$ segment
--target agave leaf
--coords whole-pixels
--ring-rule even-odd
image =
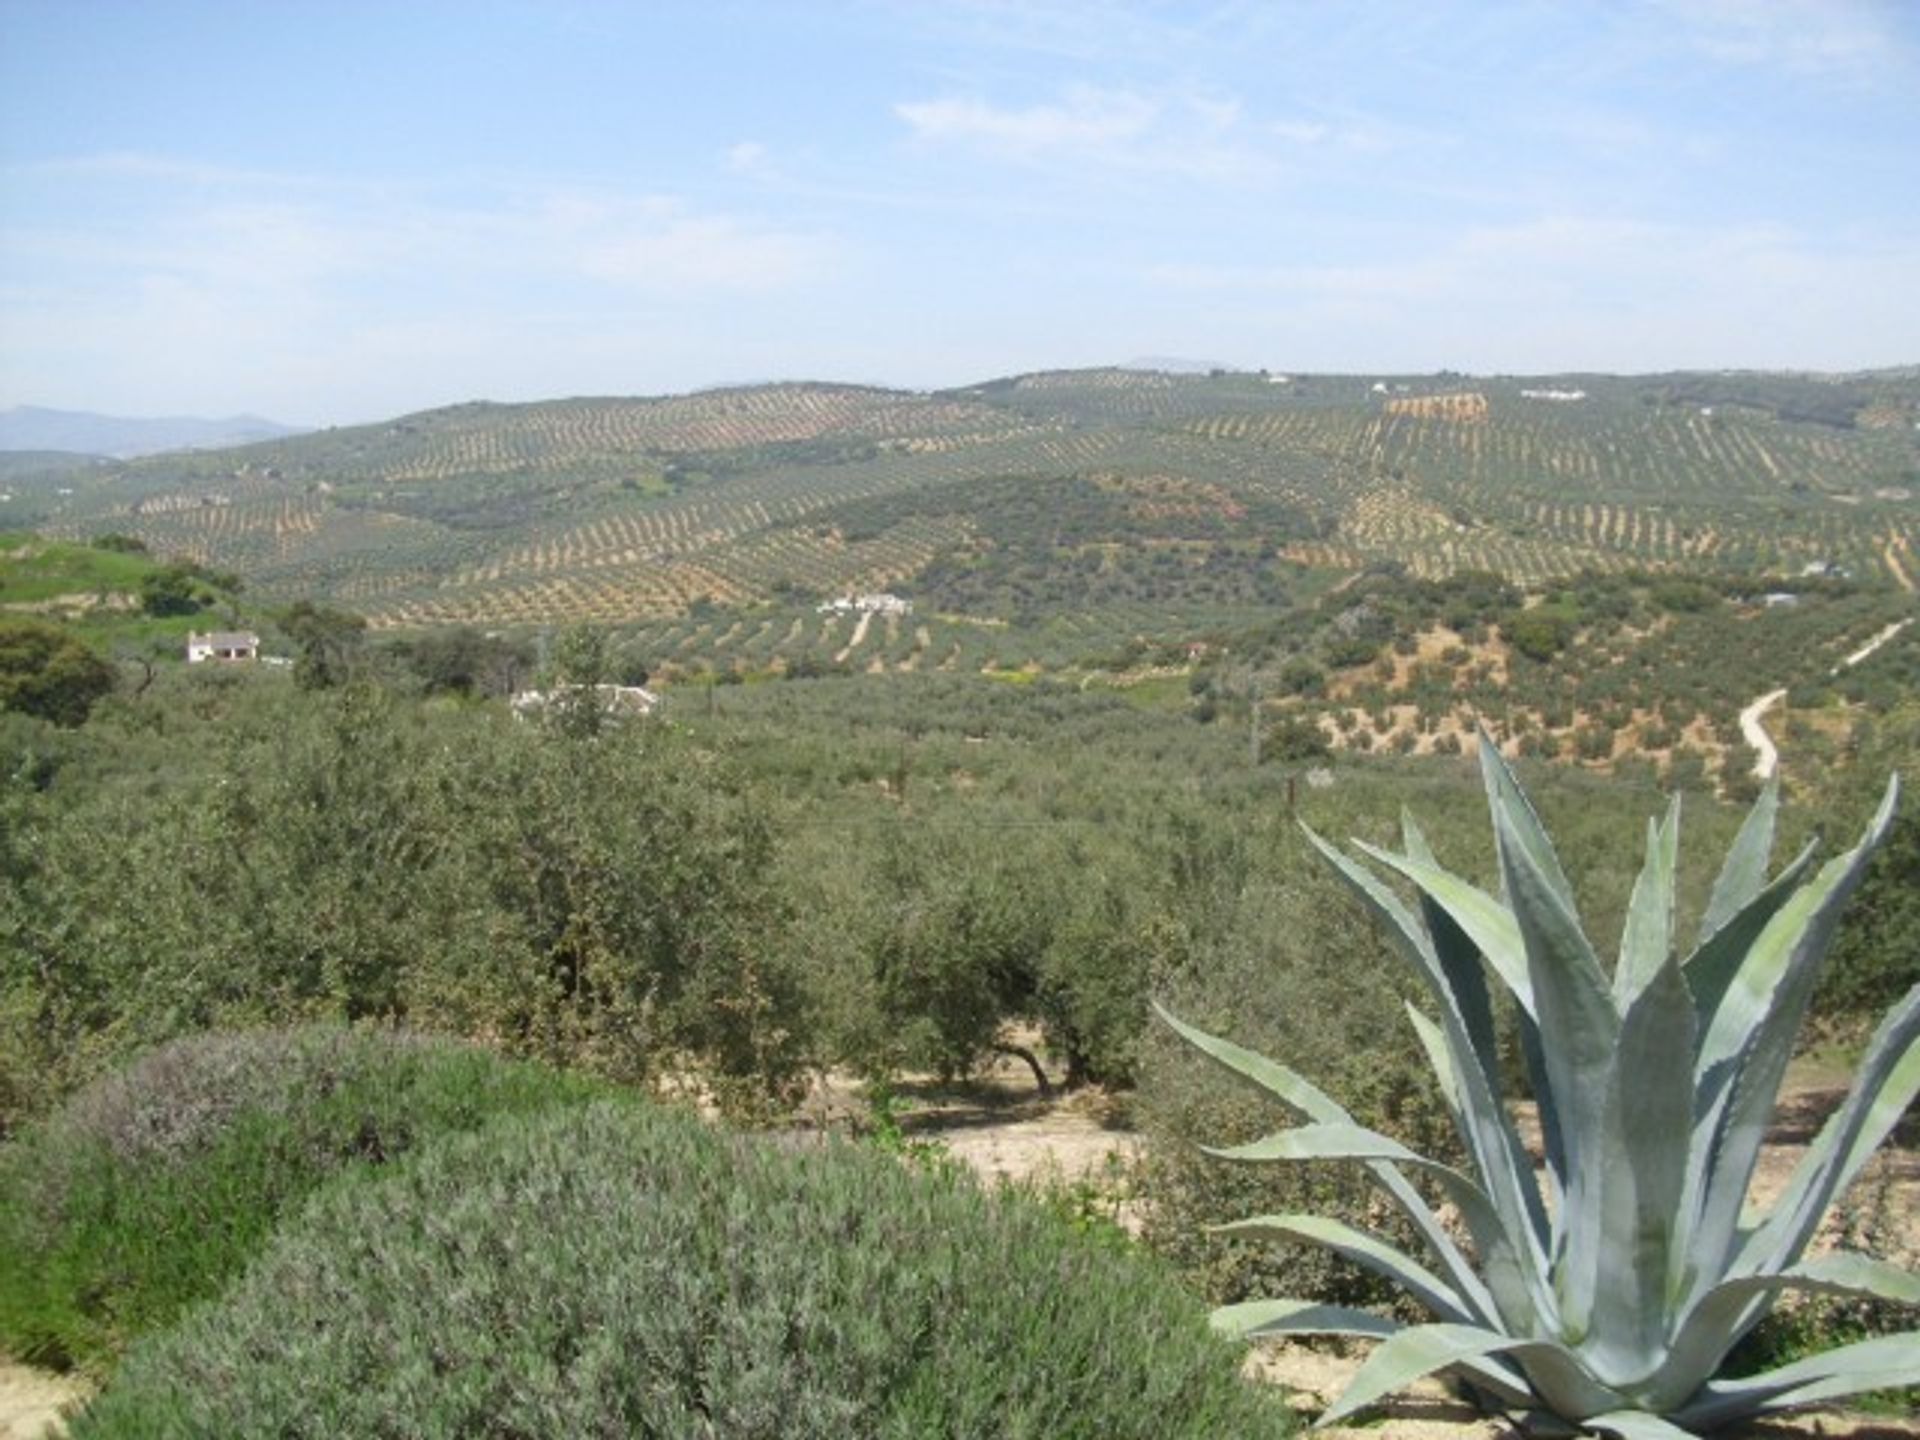
[[[1792,1262],[1813,1236],[1828,1206],[1849,1184],[1920,1093],[1920,985],[1916,985],[1882,1020],[1863,1057],[1846,1100],[1830,1118],[1802,1158],[1766,1221],[1747,1239],[1732,1269],[1736,1273],[1765,1272]]]
[[[1560,1413],[1586,1414],[1616,1408],[1621,1398],[1587,1378],[1565,1348],[1553,1342],[1519,1338],[1482,1327],[1440,1323],[1405,1328],[1384,1340],[1362,1365],[1334,1404],[1315,1423],[1316,1429],[1338,1422],[1395,1390],[1433,1373],[1504,1355],[1518,1361],[1532,1385]]]
[[[1155,1002],[1153,1008],[1160,1018],[1197,1049],[1226,1068],[1260,1087],[1298,1113],[1323,1123],[1341,1123],[1351,1119],[1343,1107],[1293,1069],[1246,1048],[1187,1024]]]
[[[1219,1307],[1212,1311],[1208,1321],[1215,1331],[1229,1338],[1251,1340],[1289,1334],[1339,1334],[1382,1339],[1405,1327],[1400,1322],[1365,1311],[1308,1300],[1290,1299],[1267,1299]]]
[[[1537,858],[1545,837],[1529,838],[1525,830],[1538,822],[1503,802],[1492,813],[1512,912],[1522,936],[1539,1029],[1552,1041],[1543,1048],[1548,1089],[1535,1097],[1542,1112],[1553,1109],[1570,1148],[1556,1279],[1561,1334],[1585,1332],[1590,1324],[1592,1301],[1600,1280],[1600,1171],[1608,1161],[1594,1141],[1602,1133],[1621,1025],[1603,972],[1556,877]]]
[[[1591,1330],[1580,1350],[1583,1360],[1603,1382],[1622,1386],[1657,1369],[1668,1344],[1669,1296],[1678,1280],[1685,1249],[1681,1200],[1685,1189],[1692,1104],[1693,1010],[1677,958],[1671,953],[1640,988],[1621,1023],[1619,1044],[1610,1073],[1603,1127],[1597,1134],[1596,1206],[1590,1218],[1598,1233]]]
[[[1505,834],[1496,829],[1496,849],[1503,878],[1507,874],[1510,848],[1524,851],[1532,867],[1569,913],[1575,913],[1575,897],[1538,815],[1512,771],[1483,727],[1479,733],[1479,759],[1490,812],[1508,815],[1510,823]]]
[[[1779,800],[1779,783],[1769,779],[1747,814],[1715,880],[1697,940],[1700,945],[1750,903],[1765,886],[1766,869],[1771,852]]]
[[[1729,986],[1767,925],[1798,889],[1818,850],[1817,842],[1809,842],[1781,874],[1714,931],[1685,962],[1685,975],[1692,991],[1700,1035],[1704,1037],[1709,1020],[1719,1011]],[[1716,1143],[1731,1098],[1730,1063],[1723,1061],[1713,1080],[1705,1079],[1707,1063],[1697,1060],[1695,1117],[1690,1148],[1685,1215],[1689,1230],[1697,1220]],[[1709,1277],[1715,1272],[1709,1267],[1701,1272]]]
[[[1257,1237],[1318,1244],[1399,1285],[1443,1320],[1469,1322],[1473,1319],[1463,1299],[1446,1282],[1403,1252],[1372,1235],[1335,1219],[1307,1214],[1291,1213],[1262,1216],[1211,1228],[1212,1233],[1227,1236]]]
[[[1794,860],[1774,879],[1702,940],[1686,961],[1686,972],[1702,1027],[1716,1013],[1745,956],[1778,909],[1787,902],[1807,874],[1818,851],[1818,842],[1811,839]]]
[[[1714,1149],[1703,1175],[1693,1250],[1704,1274],[1720,1273],[1730,1258],[1739,1217],[1767,1121],[1771,1116],[1781,1079],[1812,992],[1814,977],[1845,903],[1861,879],[1871,855],[1889,827],[1898,795],[1897,779],[1890,781],[1881,805],[1858,846],[1829,863],[1776,913],[1753,947],[1712,1020],[1697,1063],[1702,1089],[1732,1085],[1715,1131],[1707,1137]]]
[[[1311,1123],[1276,1132],[1258,1140],[1230,1147],[1200,1147],[1207,1153],[1220,1158],[1249,1162],[1322,1159],[1377,1159],[1416,1166],[1473,1189],[1479,1188],[1466,1176],[1443,1163],[1423,1156],[1384,1134],[1353,1123]]]
[[[1217,1308],[1209,1318],[1214,1331],[1228,1338],[1251,1341],[1288,1335],[1324,1334],[1383,1339],[1405,1328],[1401,1322],[1356,1309],[1304,1300],[1278,1299],[1248,1302]],[[1458,1368],[1473,1381],[1510,1406],[1524,1408],[1538,1403],[1524,1376],[1499,1359],[1463,1362]]]
[[[1684,1402],[1711,1376],[1734,1345],[1781,1293],[1790,1291],[1863,1298],[1878,1298],[1920,1305],[1920,1277],[1887,1262],[1856,1254],[1835,1253],[1811,1258],[1787,1271],[1729,1279],[1714,1287],[1691,1310],[1675,1336],[1662,1370],[1649,1388],[1649,1400],[1671,1408]]]
[[[1216,1063],[1267,1091],[1295,1111],[1321,1123],[1354,1124],[1351,1114],[1298,1073],[1239,1045],[1186,1024],[1154,1001],[1153,1008],[1162,1021]],[[1421,1235],[1455,1289],[1484,1318],[1503,1313],[1495,1295],[1477,1273],[1411,1181],[1393,1164],[1369,1161],[1367,1168],[1372,1178],[1386,1190]]]
[[[1677,793],[1671,800],[1664,825],[1649,821],[1645,862],[1633,890],[1613,979],[1613,999],[1622,1014],[1663,965],[1673,948],[1674,890],[1681,801]]]
[[[1497,1055],[1481,1056],[1476,1050],[1448,973],[1430,938],[1395,895],[1371,873],[1306,828],[1307,837],[1375,916],[1386,924],[1399,949],[1426,982],[1439,1007],[1451,1065],[1436,1068],[1444,1086],[1450,1074],[1459,1090],[1456,1117],[1462,1138],[1509,1238],[1525,1248],[1525,1305],[1514,1309],[1521,1296],[1499,1293],[1507,1324],[1529,1329],[1541,1314],[1551,1314],[1551,1296],[1545,1282],[1549,1220],[1524,1149],[1489,1080],[1489,1068],[1497,1070]],[[1476,983],[1485,991],[1477,960],[1470,962]],[[1488,1237],[1476,1234],[1476,1241],[1485,1244]]]
[[[1471,1144],[1467,1131],[1468,1123],[1461,1110],[1461,1080],[1441,1029],[1409,1000],[1403,1007],[1440,1086],[1443,1097],[1463,1139]]]
[[[1515,1237],[1506,1229],[1488,1196],[1472,1179],[1450,1166],[1421,1155],[1389,1137],[1356,1124],[1305,1124],[1243,1145],[1222,1148],[1202,1147],[1203,1152],[1224,1159],[1254,1163],[1326,1160],[1384,1161],[1397,1165],[1411,1165],[1435,1177],[1459,1211],[1479,1251],[1487,1286],[1498,1303],[1493,1313],[1506,1317],[1534,1315],[1538,1268],[1522,1258],[1526,1237]]]
[[[1501,1099],[1500,1062],[1493,1010],[1479,950],[1440,906],[1422,891],[1421,912],[1439,969],[1454,999],[1468,1041],[1486,1079],[1488,1092],[1497,1105]],[[1425,864],[1435,864],[1432,850],[1410,814],[1402,812],[1402,831],[1405,854]]]
[[[1738,1420],[1871,1391],[1920,1384],[1920,1331],[1910,1331],[1864,1340],[1813,1355],[1752,1377],[1714,1382],[1672,1416],[1679,1424],[1708,1431]]]
[[[1529,1015],[1534,1014],[1534,1001],[1520,932],[1512,914],[1497,899],[1438,865],[1424,862],[1355,840],[1355,846],[1372,859],[1399,872],[1417,886],[1442,909],[1486,959]],[[1340,853],[1322,844],[1322,853],[1332,858]]]
[[[1481,951],[1441,905],[1423,890],[1420,896],[1421,911],[1438,963],[1456,998],[1467,1037],[1485,1075],[1490,1104],[1504,1117],[1499,1047]],[[1556,1115],[1550,1107],[1539,1115],[1551,1206],[1545,1207],[1548,1215],[1559,1214],[1565,1176],[1565,1146]],[[1543,1056],[1535,1023],[1523,1007],[1517,1018],[1523,1053],[1535,1094],[1546,1089]],[[1523,1193],[1539,1196],[1530,1161],[1516,1133],[1507,1125],[1509,1163],[1514,1167]],[[1405,854],[1422,864],[1435,865],[1433,853],[1411,815],[1402,814]],[[1536,1215],[1535,1228],[1550,1233],[1551,1225]]]

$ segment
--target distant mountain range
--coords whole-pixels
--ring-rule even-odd
[[[20,405],[0,413],[0,451],[60,451],[125,459],[175,450],[220,448],[307,433],[301,429],[249,414],[220,419],[173,417],[134,418]]]

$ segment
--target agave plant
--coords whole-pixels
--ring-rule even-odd
[[[1405,1326],[1368,1312],[1286,1298],[1228,1306],[1214,1314],[1217,1327],[1244,1338],[1326,1332],[1379,1338],[1379,1344],[1320,1423],[1335,1422],[1423,1375],[1451,1370],[1536,1433],[1603,1432],[1633,1440],[1701,1433],[1755,1416],[1920,1380],[1920,1331],[1851,1343],[1747,1378],[1715,1378],[1732,1347],[1789,1291],[1920,1302],[1920,1276],[1857,1254],[1805,1254],[1821,1218],[1920,1091],[1920,985],[1892,1009],[1871,1040],[1852,1086],[1767,1214],[1745,1208],[1764,1130],[1838,915],[1892,819],[1895,781],[1858,846],[1814,871],[1812,846],[1768,880],[1778,791],[1769,786],[1743,824],[1713,887],[1698,941],[1684,958],[1674,942],[1678,801],[1650,834],[1610,976],[1580,926],[1571,889],[1538,818],[1496,749],[1482,736],[1481,758],[1502,881],[1499,899],[1442,868],[1409,818],[1401,854],[1359,844],[1369,859],[1419,892],[1413,909],[1377,873],[1307,832],[1426,983],[1437,1019],[1409,1005],[1409,1019],[1437,1075],[1474,1173],[1439,1163],[1365,1127],[1290,1068],[1162,1014],[1175,1030],[1216,1061],[1275,1095],[1306,1123],[1216,1154],[1243,1162],[1337,1160],[1361,1164],[1404,1212],[1431,1253],[1424,1262],[1347,1223],[1304,1214],[1269,1215],[1221,1227],[1228,1233],[1318,1243],[1397,1283],[1433,1313],[1433,1322]],[[1490,978],[1511,993],[1545,1155],[1538,1167],[1517,1135],[1503,1090]],[[1458,1241],[1409,1178],[1431,1176],[1466,1234]]]

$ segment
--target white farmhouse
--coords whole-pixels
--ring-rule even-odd
[[[259,659],[259,637],[252,632],[190,632],[187,639],[186,658],[189,663],[251,661]]]

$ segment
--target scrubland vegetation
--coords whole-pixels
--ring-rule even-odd
[[[1413,1242],[1355,1171],[1226,1168],[1194,1148],[1271,1131],[1276,1111],[1149,1020],[1149,1001],[1312,1075],[1364,1125],[1449,1161],[1467,1159],[1445,1092],[1405,1037],[1403,1005],[1422,996],[1299,830],[1394,845],[1402,806],[1418,813],[1442,863],[1497,891],[1472,740],[1483,725],[1519,764],[1600,948],[1627,925],[1645,819],[1685,793],[1675,909],[1691,934],[1756,782],[1734,716],[1763,689],[1784,688],[1782,850],[1852,843],[1890,771],[1915,772],[1920,625],[1847,662],[1913,612],[1900,564],[1910,529],[1911,384],[1565,377],[1594,397],[1585,411],[1454,376],[1407,383],[1409,401],[1485,392],[1481,406],[1382,404],[1355,378],[1081,374],[1026,377],[935,397],[821,386],[453,411],[223,453],[177,456],[8,483],[60,532],[0,544],[0,1348],[117,1376],[77,1434],[365,1433],[645,1433],[926,1435],[1281,1433],[1289,1416],[1241,1386],[1202,1309],[1278,1293],[1405,1313],[1380,1277],[1326,1252],[1208,1233],[1228,1218],[1313,1211]],[[1144,1135],[1133,1238],[896,1156],[793,1135],[793,1104],[825,1075],[884,1089],[907,1075],[963,1078],[1012,1053],[1049,1086],[1109,1089]],[[1902,801],[1812,1001],[1812,1039],[1845,1056],[1920,977],[1920,822]],[[652,684],[663,709],[620,724],[566,689],[542,717],[517,717],[501,698],[528,685]],[[1756,1358],[1905,1322],[1859,1308],[1804,1308],[1758,1335]],[[186,667],[172,658],[187,628],[255,627],[284,666]],[[827,615],[819,600],[886,585],[914,599],[909,615]],[[1499,1011],[1501,1064],[1525,1068],[1514,1015]]]

